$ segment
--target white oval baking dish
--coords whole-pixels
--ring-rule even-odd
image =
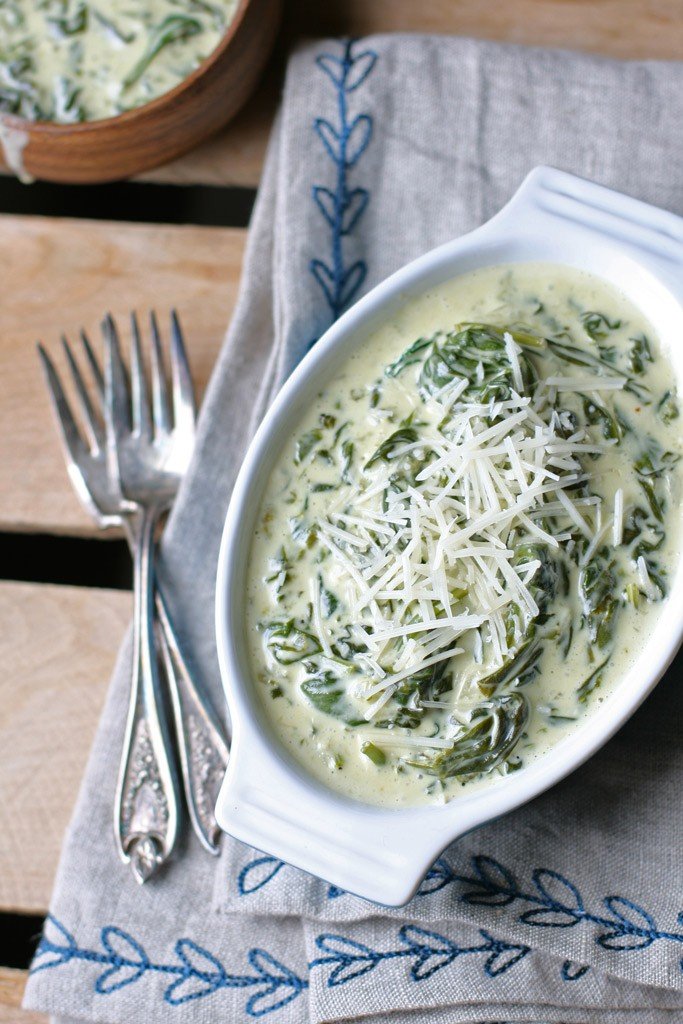
[[[224,529],[217,576],[216,627],[220,667],[233,725],[231,758],[215,811],[220,826],[236,838],[362,897],[390,906],[403,905],[412,895],[430,865],[448,843],[472,829],[515,808],[551,786],[585,761],[622,726],[663,675],[683,637],[683,573],[680,563],[672,577],[671,591],[649,642],[611,695],[571,735],[524,769],[487,788],[458,797],[445,805],[390,810],[365,805],[332,792],[311,777],[288,755],[271,732],[252,685],[245,634],[245,576],[254,522],[264,486],[284,442],[290,438],[304,409],[349,353],[405,302],[434,285],[482,266],[542,259],[588,270],[620,288],[652,323],[674,367],[680,390],[683,379],[683,219],[566,173],[542,166],[531,172],[507,206],[484,226],[419,258],[387,279],[345,313],[325,334],[284,385],[251,444],[235,486]]]

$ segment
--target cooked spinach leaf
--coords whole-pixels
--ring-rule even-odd
[[[123,88],[128,89],[139,80],[159,53],[167,46],[179,40],[188,38],[201,32],[202,28],[201,22],[195,18],[181,14],[171,14],[151,30],[144,53],[123,79]]]
[[[579,596],[582,606],[583,620],[588,629],[591,643],[596,644],[601,650],[612,643],[616,616],[619,608],[618,591],[618,577],[615,560],[610,562],[602,553],[597,553],[591,561],[580,570],[578,581]]]
[[[402,426],[394,432],[382,442],[364,466],[367,469],[377,462],[383,460],[390,460],[396,451],[403,446],[418,441],[418,434],[416,429],[410,426]]]
[[[368,740],[361,745],[361,753],[367,757],[377,766],[381,766],[385,764],[387,759],[385,753],[373,743]]]
[[[420,337],[396,360],[387,366],[384,372],[386,376],[395,377],[404,371],[407,367],[421,363],[424,350],[434,344],[434,338],[428,338]]]
[[[482,703],[471,713],[469,723],[448,749],[432,754],[425,754],[413,759],[406,759],[406,763],[444,781],[449,778],[482,774],[490,771],[505,760],[519,740],[528,719],[529,710],[526,698],[520,692],[513,692]]]
[[[632,372],[641,376],[645,371],[645,364],[654,362],[649,341],[645,335],[642,334],[637,337],[631,339],[632,343],[631,349],[629,355],[629,365]]]
[[[679,417],[679,407],[675,391],[667,390],[663,397],[657,405],[657,412],[664,423],[668,424]]]
[[[275,659],[282,664],[289,665],[320,652],[321,648],[319,642],[315,636],[296,625],[293,619],[268,623],[263,629],[263,632],[267,648]]]
[[[608,317],[602,313],[591,311],[587,311],[581,315],[581,319],[585,332],[595,341],[602,340],[612,331],[617,329],[622,325],[620,320],[610,321]]]
[[[333,714],[335,709],[344,695],[344,689],[332,671],[320,671],[304,680],[301,684],[301,690],[312,704],[320,711],[327,714]]]

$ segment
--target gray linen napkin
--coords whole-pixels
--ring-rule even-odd
[[[683,1015],[683,917],[681,703],[675,667],[627,728],[583,769],[532,804],[456,842],[431,870],[415,900],[400,911],[383,911],[225,837],[221,859],[214,861],[188,836],[174,865],[140,889],[117,861],[110,832],[110,817],[123,724],[130,641],[125,640],[63,853],[45,934],[27,990],[26,1005],[72,1020],[149,1022],[268,1019],[279,1022],[374,1020],[439,1024],[471,1021],[672,1022]],[[536,163],[555,164],[683,214],[683,65],[658,63],[619,63],[594,57],[445,38],[391,36],[307,44],[293,56],[252,223],[239,305],[204,402],[195,459],[165,536],[162,561],[184,645],[217,707],[222,708],[213,633],[214,578],[219,541],[229,494],[244,446],[273,393],[304,352],[346,305],[407,260],[483,222],[501,207]]]

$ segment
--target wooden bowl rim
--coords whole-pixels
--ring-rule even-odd
[[[0,123],[13,130],[23,131],[30,136],[53,136],[84,135],[116,125],[134,127],[136,121],[146,119],[172,103],[195,85],[212,67],[221,61],[238,31],[252,0],[238,0],[238,5],[234,15],[225,33],[216,46],[193,71],[170,90],[130,110],[104,118],[70,124],[48,121],[32,121],[13,114],[0,113]]]

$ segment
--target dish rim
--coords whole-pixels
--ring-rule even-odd
[[[582,725],[517,774],[438,806],[384,808],[360,803],[331,790],[313,778],[276,743],[269,744],[261,728],[265,718],[252,682],[243,671],[248,655],[240,654],[238,603],[244,603],[239,568],[246,562],[245,539],[250,507],[257,508],[265,467],[283,447],[277,438],[292,435],[282,424],[299,418],[297,405],[343,358],[388,315],[388,306],[397,307],[437,283],[460,276],[473,268],[509,262],[554,261],[540,251],[562,240],[574,254],[572,259],[555,260],[612,280],[593,268],[597,256],[612,257],[641,289],[641,296],[622,290],[642,310],[647,292],[665,304],[664,314],[683,326],[683,219],[562,171],[540,166],[530,173],[508,204],[485,225],[416,259],[373,288],[329,328],[286,381],[251,442],[234,489],[223,532],[216,585],[216,635],[220,669],[233,724],[233,751],[215,811],[219,825],[236,837],[368,899],[394,906],[406,903],[434,858],[454,839],[532,799],[580,766],[616,733],[660,680],[683,639],[683,556],[679,557],[669,596],[646,643],[622,679]],[[516,245],[537,255],[502,260],[496,253]],[[683,356],[668,348],[679,384],[683,384]],[[374,834],[380,837],[381,850],[368,853],[366,839]],[[549,219],[558,235],[550,241],[543,233]],[[336,851],[328,830],[336,828]],[[586,257],[586,241],[593,247]]]

